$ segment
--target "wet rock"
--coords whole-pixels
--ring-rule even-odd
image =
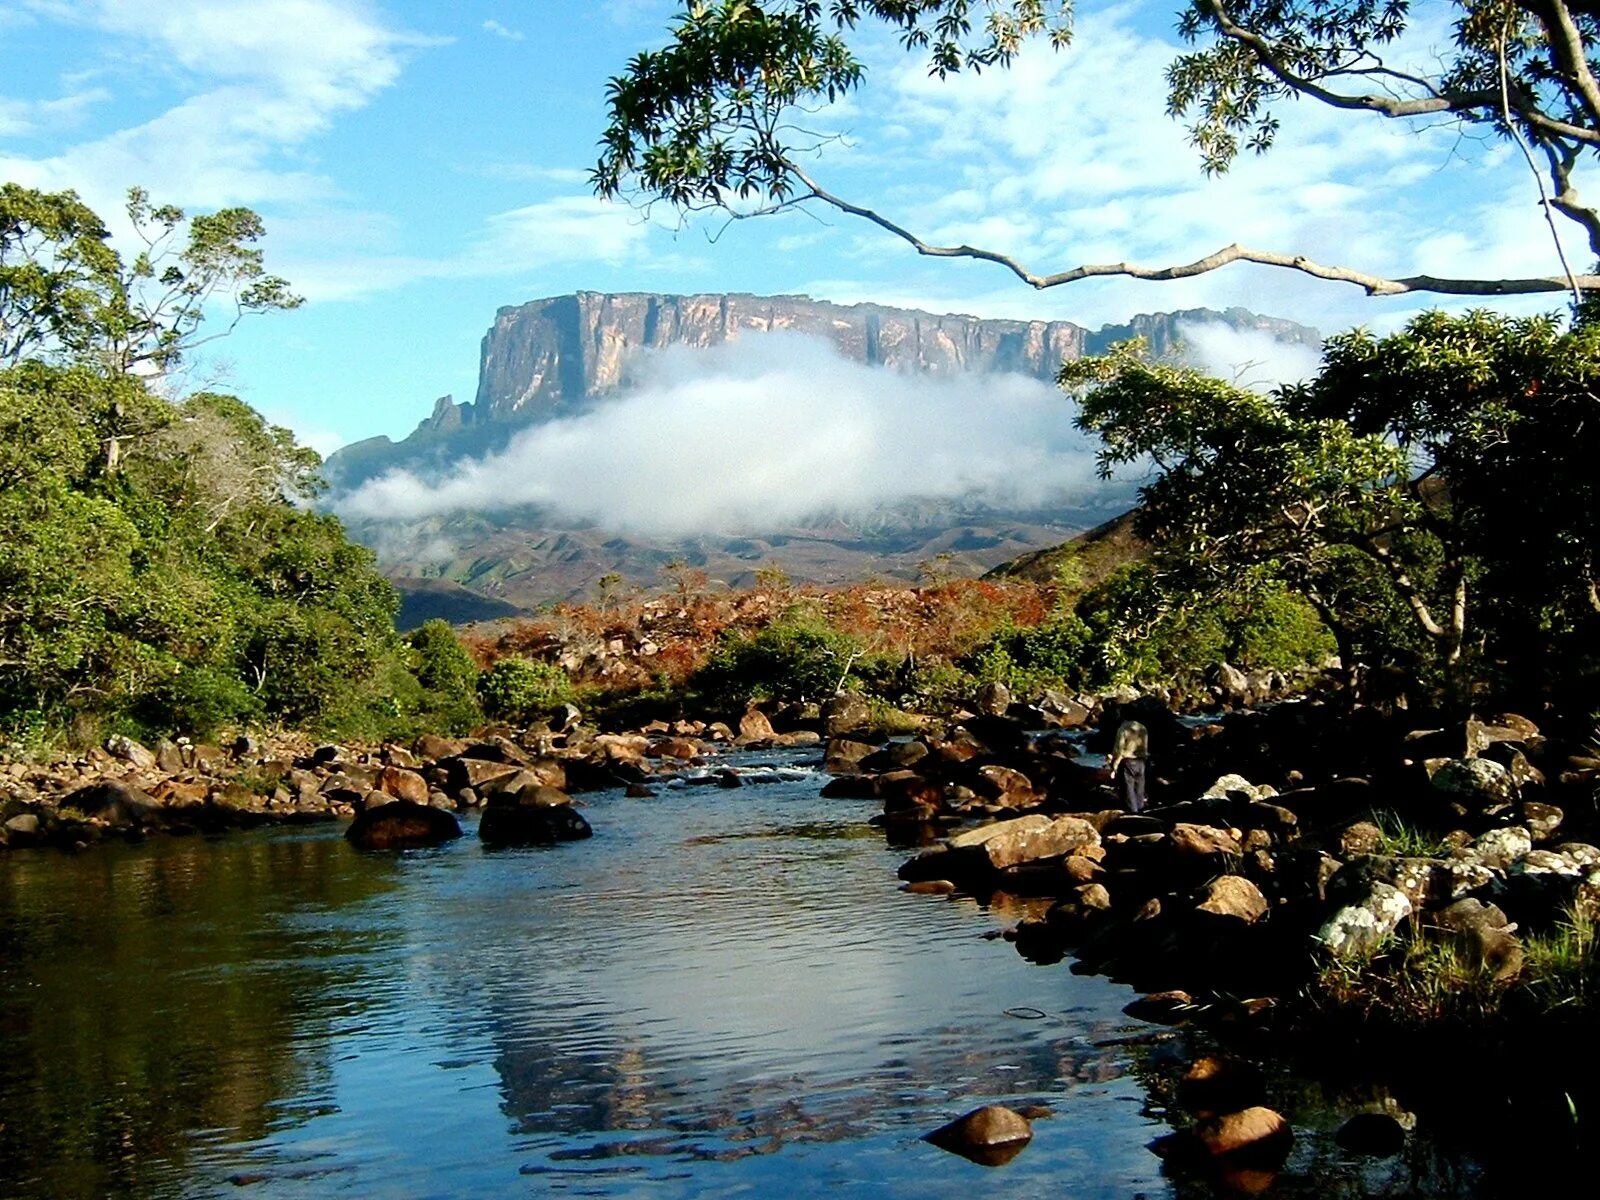
[[[1212,881],[1203,889],[1201,902],[1196,906],[1196,911],[1211,918],[1250,924],[1265,916],[1269,909],[1268,902],[1254,883],[1238,875],[1223,875]]]
[[[1405,1147],[1406,1130],[1395,1117],[1387,1113],[1370,1112],[1357,1114],[1344,1123],[1335,1135],[1335,1140],[1340,1147],[1351,1153],[1380,1158],[1393,1157]]]
[[[1025,1148],[1033,1136],[1031,1122],[1017,1111],[1001,1105],[988,1105],[977,1109],[925,1135],[923,1139],[940,1148],[986,1166],[998,1166],[1010,1161]]]
[[[1196,1140],[1206,1153],[1213,1157],[1246,1155],[1264,1158],[1282,1158],[1294,1138],[1288,1122],[1274,1110],[1258,1105],[1211,1118],[1198,1124],[1193,1131]]]
[[[402,800],[395,800],[390,803],[364,809],[346,831],[345,838],[358,849],[387,851],[437,846],[462,836],[461,827],[453,815],[430,806]]]
[[[978,782],[974,786],[1001,804],[1016,808],[1028,807],[1038,803],[1039,796],[1028,777],[1021,772],[1007,767],[991,765],[979,768],[977,775]]]
[[[1323,926],[1316,939],[1336,957],[1366,957],[1376,952],[1386,938],[1394,932],[1412,913],[1413,906],[1403,893],[1390,884],[1374,883],[1367,897],[1359,903],[1348,904],[1338,910]]]
[[[900,890],[911,894],[928,895],[947,895],[955,892],[958,888],[952,881],[941,879],[929,879],[904,883]]]
[[[635,799],[654,798],[657,794],[651,787],[641,784],[629,784],[625,790],[625,797]]]
[[[583,839],[592,836],[593,830],[583,816],[567,803],[540,803],[532,799],[526,802],[492,804],[485,811],[479,825],[479,838],[487,846],[553,845],[560,842]]]
[[[1193,998],[1186,992],[1174,989],[1157,992],[1139,997],[1125,1005],[1122,1012],[1135,1019],[1163,1025],[1177,1025],[1186,1022],[1195,1010]]]
[[[1259,1104],[1265,1095],[1265,1084],[1261,1071],[1253,1064],[1231,1056],[1207,1055],[1197,1059],[1186,1071],[1178,1084],[1178,1099],[1185,1109],[1198,1116],[1214,1116],[1221,1113],[1234,1112]]]

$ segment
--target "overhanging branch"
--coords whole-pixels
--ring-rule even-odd
[[[1189,263],[1152,268],[1131,263],[1086,264],[1050,274],[1039,274],[1011,255],[970,245],[936,246],[874,210],[839,197],[821,187],[803,170],[790,162],[788,169],[807,192],[776,207],[791,207],[798,201],[813,199],[870,222],[910,244],[920,255],[945,258],[966,258],[990,262],[1003,267],[1034,288],[1042,290],[1089,278],[1121,276],[1150,281],[1171,281],[1198,276],[1240,262],[1293,270],[1327,281],[1355,285],[1372,295],[1420,293],[1485,297],[1570,291],[1574,283],[1583,290],[1600,290],[1600,275],[1550,276],[1492,280],[1417,275],[1389,278],[1344,267],[1322,264],[1307,257],[1253,249],[1234,243]]]

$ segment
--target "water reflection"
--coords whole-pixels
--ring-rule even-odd
[[[903,855],[863,829],[870,803],[820,799],[818,779],[782,778],[737,790],[678,788],[647,802],[596,796],[587,813],[598,836],[575,846],[482,853],[472,837],[437,851],[398,856],[356,854],[327,828],[99,849],[76,859],[26,854],[0,860],[0,1194],[19,1197],[166,1196],[253,1196],[708,1195],[961,1196],[1002,1185],[1007,1197],[1212,1195],[1220,1181],[1164,1174],[1145,1144],[1168,1127],[1170,1082],[1194,1050],[1181,1035],[1148,1039],[1119,1012],[1129,993],[1106,981],[1033,966],[981,935],[1038,910],[1039,900],[939,898],[899,894],[892,872]],[[923,1132],[993,1100],[1054,1108],[1025,1152],[994,1175],[918,1141]],[[1281,1194],[1404,1195],[1406,1175],[1339,1164],[1331,1137],[1300,1141],[1282,1175],[1251,1181]],[[1316,1119],[1316,1101],[1282,1086],[1277,1098],[1297,1123]],[[1418,1164],[1412,1177],[1464,1195],[1441,1162]]]

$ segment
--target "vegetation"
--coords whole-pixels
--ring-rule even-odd
[[[498,661],[480,675],[477,692],[484,712],[494,718],[524,723],[540,718],[559,705],[569,701],[573,695],[572,683],[566,672],[559,665],[523,658],[509,658]]]
[[[1360,330],[1328,340],[1318,378],[1265,396],[1171,365],[1149,361],[1136,343],[1062,369],[1063,384],[1083,389],[1082,426],[1102,437],[1101,469],[1151,459],[1160,473],[1141,493],[1140,531],[1154,542],[1161,593],[1204,598],[1236,594],[1241,580],[1274,581],[1315,608],[1348,661],[1403,663],[1464,686],[1476,680],[1524,689],[1592,678],[1600,617],[1593,558],[1598,498],[1587,469],[1600,433],[1584,415],[1600,365],[1600,330],[1586,320],[1565,331],[1555,318],[1514,319],[1480,311],[1457,317],[1430,312],[1385,339]]]
[[[149,247],[128,263],[110,246],[104,225],[71,193],[45,194],[7,184],[0,192],[0,388],[0,729],[9,743],[37,744],[69,734],[88,740],[106,731],[207,733],[221,726],[269,721],[376,734],[403,728],[424,713],[460,723],[460,680],[448,677],[435,642],[418,649],[423,681],[412,674],[393,625],[397,597],[377,573],[370,552],[350,542],[337,521],[305,506],[318,490],[318,457],[234,397],[207,392],[172,399],[160,393],[162,371],[218,331],[204,319],[206,303],[231,296],[225,328],[242,313],[292,307],[297,301],[260,264],[260,221],[245,209],[193,217],[151,205],[141,191],[130,194],[129,216]]]
[[[1503,279],[1394,277],[1311,261],[1291,248],[1258,249],[1232,244],[1191,263],[1151,268],[1127,263],[1086,264],[1046,274],[984,246],[934,246],[888,216],[828,191],[811,172],[832,138],[815,131],[814,113],[859,88],[867,71],[849,43],[859,24],[876,21],[894,30],[905,49],[924,56],[934,77],[1008,67],[1030,38],[1065,48],[1074,31],[1070,0],[759,0],[688,0],[662,48],[638,53],[608,88],[609,119],[592,182],[605,197],[630,191],[686,209],[714,208],[745,215],[820,204],[871,222],[926,255],[977,259],[999,265],[1037,289],[1115,274],[1155,280],[1185,278],[1244,261],[1353,284],[1374,295],[1415,291],[1485,295],[1600,288],[1600,276]],[[1600,211],[1582,202],[1570,179],[1582,152],[1600,143],[1600,89],[1592,57],[1600,16],[1566,0],[1417,0],[1192,0],[1180,5],[1179,31],[1195,47],[1168,68],[1168,111],[1186,122],[1205,172],[1225,172],[1241,151],[1267,152],[1276,138],[1280,105],[1304,98],[1370,120],[1373,115],[1414,124],[1458,123],[1466,132],[1517,142],[1537,180],[1550,222],[1572,220],[1600,256]],[[1407,30],[1450,24],[1453,45],[1406,58]]]

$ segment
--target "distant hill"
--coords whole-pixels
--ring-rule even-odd
[[[1094,587],[1121,566],[1147,557],[1151,548],[1134,530],[1136,511],[1128,511],[1061,544],[1023,554],[989,570],[984,577],[990,579],[1017,579],[1046,584],[1057,579],[1064,566],[1070,565],[1072,576],[1084,588]]]

